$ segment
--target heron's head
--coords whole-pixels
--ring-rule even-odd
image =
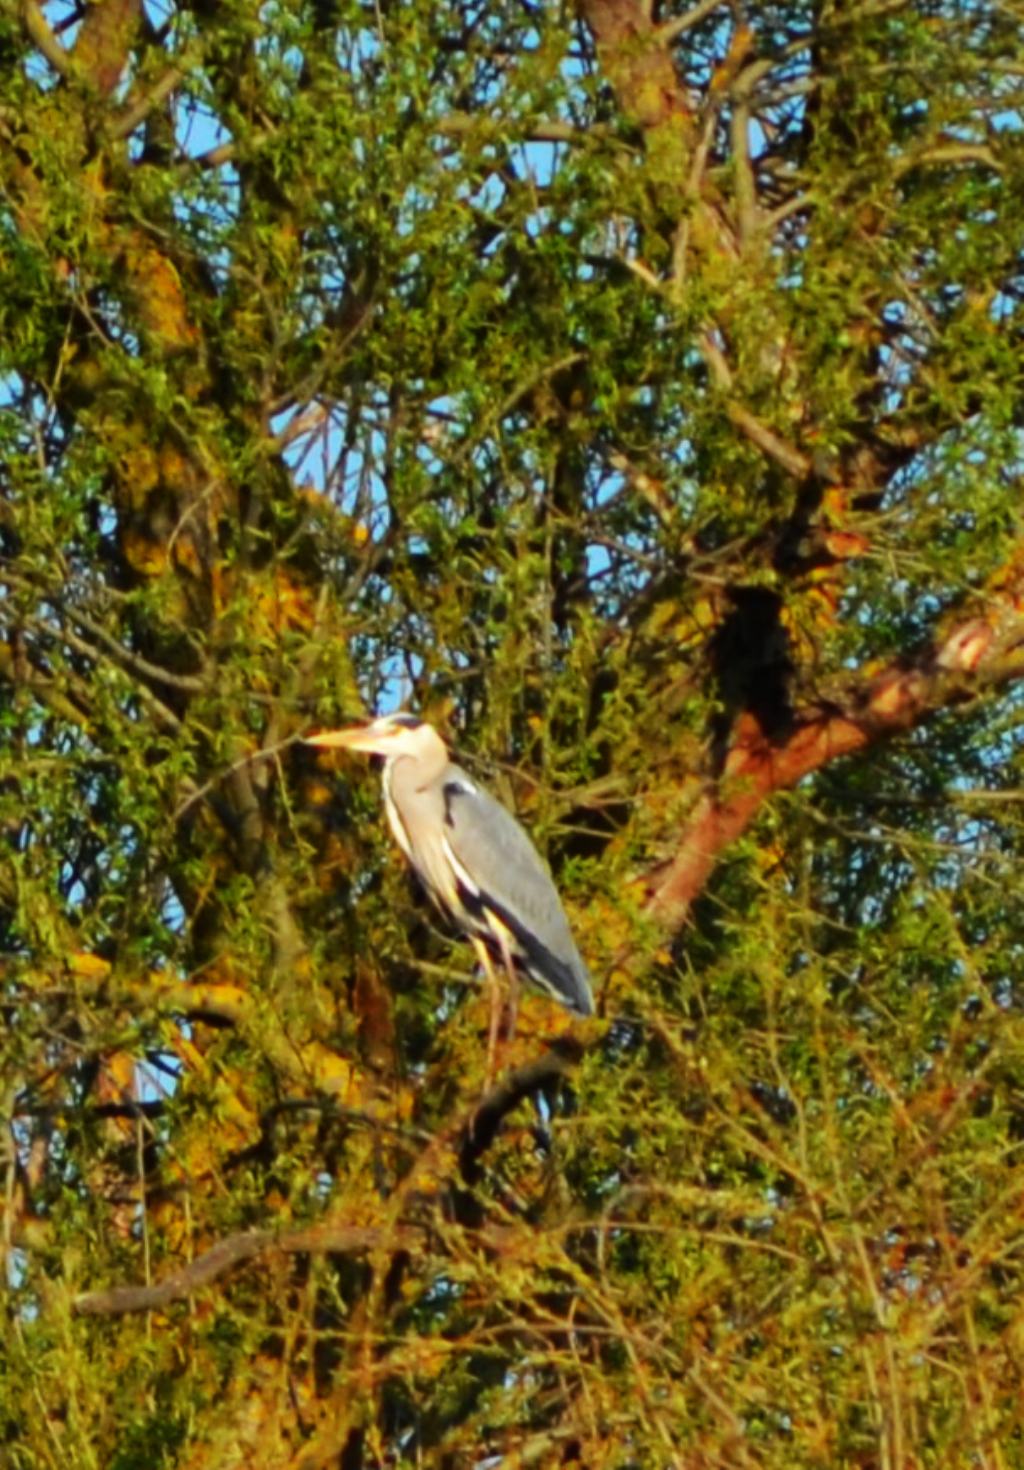
[[[343,748],[378,755],[388,759],[400,757],[429,758],[444,750],[443,742],[432,726],[407,713],[398,713],[381,717],[367,724],[326,732],[307,738],[306,743],[322,748]]]

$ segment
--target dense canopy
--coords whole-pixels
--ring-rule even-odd
[[[579,0],[575,7],[534,0],[14,0],[0,7],[0,1238],[0,1466],[308,1470],[388,1466],[724,1469],[1024,1465],[1022,1225],[1024,466],[1024,15],[1003,0]],[[524,1005],[495,1086],[485,1089],[487,1009],[467,950],[440,927],[389,842],[373,772],[300,736],[404,704],[437,724],[468,768],[515,810],[549,860],[600,999],[600,1016],[577,1022],[540,997]]]

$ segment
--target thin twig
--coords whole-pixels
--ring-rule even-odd
[[[701,22],[724,4],[727,0],[702,0],[682,15],[666,22],[654,30],[654,38],[664,48],[678,37]]]
[[[588,354],[578,351],[569,354],[530,373],[520,380],[499,405],[486,416],[476,430],[458,449],[451,458],[451,464],[461,465],[483,441],[489,431],[503,420],[532,391],[556,375],[586,360]]]
[[[66,644],[75,652],[95,663],[113,663],[113,658],[67,628],[56,629],[44,619],[35,617],[25,618],[25,626],[32,627],[44,636]],[[135,691],[143,704],[147,705],[158,723],[166,729],[178,733],[182,727],[182,722],[177,715],[144,684],[135,684]]]
[[[208,795],[216,786],[256,763],[275,758],[281,751],[305,739],[301,734],[294,733],[268,747],[248,753],[212,776],[200,786],[191,791],[182,803],[174,810],[173,821],[179,821],[191,807]]]
[[[126,648],[122,643],[88,615],[76,607],[58,604],[67,617],[104,646],[127,670],[184,692],[201,693],[208,686],[201,677],[174,673],[161,666],[152,663],[133,651]]]

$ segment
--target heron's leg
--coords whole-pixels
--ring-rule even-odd
[[[503,922],[489,910],[485,910],[485,919],[498,947],[509,984],[509,1018],[506,1033],[506,1040],[514,1040],[518,1009],[519,989],[518,976],[511,948],[511,934]]]
[[[509,1018],[506,1036],[507,1041],[513,1041],[515,1036],[518,1012],[519,994],[519,980],[508,942],[508,933],[503,926],[497,926],[499,944],[509,983]]]
[[[501,1017],[501,1001],[500,986],[492,966],[490,954],[485,943],[476,936],[470,936],[476,954],[484,973],[489,992],[490,1002],[490,1021],[489,1025],[486,1076],[486,1086],[490,1085],[494,1075],[494,1068]]]

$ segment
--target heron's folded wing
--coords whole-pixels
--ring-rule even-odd
[[[594,1010],[587,972],[577,950],[557,891],[545,863],[521,825],[505,808],[460,770],[444,783],[444,836],[450,848],[463,886],[510,928],[520,947],[528,970],[566,1005],[586,1015]]]

